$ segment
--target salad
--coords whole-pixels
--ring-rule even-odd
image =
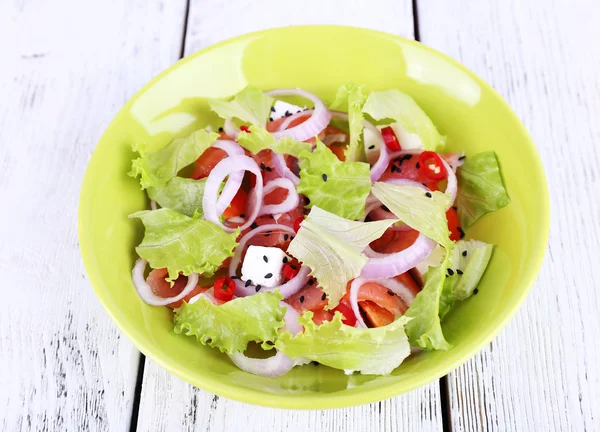
[[[445,150],[446,138],[411,97],[395,89],[368,92],[364,87],[347,82],[329,105],[303,89],[278,89],[264,92],[249,86],[229,100],[209,100],[210,108],[223,120],[222,125],[211,125],[168,143],[136,144],[133,148],[138,154],[129,174],[137,178],[151,200],[151,208],[131,215],[145,226],[145,236],[135,251],[140,257],[133,270],[133,283],[141,299],[151,306],[167,306],[173,310],[174,331],[227,354],[240,369],[260,376],[276,377],[310,361],[353,373],[388,375],[410,355],[417,355],[420,350],[451,350],[440,323],[456,303],[478,293],[479,282],[491,258],[493,245],[464,237],[468,229],[483,216],[510,203],[494,152],[469,155]]]

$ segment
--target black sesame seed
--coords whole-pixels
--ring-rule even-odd
[[[402,172],[401,168],[398,167],[396,170],[399,174],[400,173]]]
[[[406,160],[410,160],[412,157],[412,155],[408,154],[409,155],[405,155],[404,158]]]
[[[458,275],[463,275],[463,271],[461,269],[457,269],[456,272]]]
[[[325,299],[326,301],[326,295],[327,294],[323,293],[321,298],[323,302]]]
[[[268,273],[263,277],[266,279],[270,279],[273,275],[272,273]]]
[[[219,127],[218,130],[219,132],[223,132],[224,128],[223,130],[223,127]]]
[[[284,240],[287,241],[289,237],[289,235],[288,234],[284,234]]]
[[[301,302],[299,303],[303,303],[305,299],[305,298],[304,296],[300,296],[299,301]]]
[[[308,282],[308,285],[311,286],[314,284],[314,279],[310,279]]]
[[[293,114],[288,111],[285,112],[285,117],[288,117],[292,115]]]
[[[270,119],[268,120],[273,121],[273,118],[271,117],[268,118]]]
[[[375,145],[371,145],[367,148],[371,150],[375,148]]]
[[[475,288],[473,292],[474,296],[475,295],[479,292],[478,288]]]
[[[327,178],[327,174],[323,173],[322,176],[323,181],[325,181],[326,183],[328,176]]]
[[[265,170],[268,172],[271,172],[272,170],[273,169],[269,166],[266,166]]]
[[[310,200],[307,196],[305,199],[306,203],[306,205],[309,205],[310,204]]]
[[[466,257],[467,255],[467,251],[466,250],[462,252],[462,256]]]
[[[254,221],[251,225],[251,229],[256,229],[258,226],[259,225],[255,222]]]
[[[259,284],[260,285],[256,285],[255,290],[257,292],[259,292],[261,288],[261,285]]]
[[[453,271],[450,267],[449,269],[448,267],[447,272],[449,276],[453,276],[454,274],[454,269]]]
[[[252,283],[253,282],[249,279],[248,279],[245,284],[245,287],[247,287],[251,285]]]
[[[282,261],[283,261],[284,264],[288,262],[288,257],[286,256],[284,256]]]
[[[425,194],[428,198],[432,198],[432,194],[430,192],[426,192],[426,194]]]
[[[230,277],[232,280],[239,279],[240,279],[240,277],[235,275]]]
[[[238,216],[241,218],[245,218],[245,214],[243,213]]]
[[[416,164],[416,168],[419,169],[420,168],[420,164],[418,161]]]
[[[276,110],[274,106],[271,107],[271,112],[275,112]]]
[[[394,296],[394,292],[392,290],[388,290],[387,293],[388,295],[393,296]]]
[[[390,170],[392,173],[396,172],[397,168],[395,165],[391,165]]]
[[[268,257],[264,255],[263,256],[263,260],[267,263],[268,263]]]
[[[464,156],[461,156],[457,159],[459,160],[463,160],[467,157],[463,155]]]
[[[298,110],[297,113],[300,113],[301,111],[302,110]]]
[[[266,166],[263,161],[262,163],[261,161],[260,168],[261,170],[265,170]]]

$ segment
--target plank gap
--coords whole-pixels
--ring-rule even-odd
[[[179,55],[179,59],[183,58],[185,53],[186,42],[187,36],[187,31],[189,15],[190,7],[190,0],[186,0],[186,7],[184,17],[183,27],[183,31],[181,41],[181,46]]]
[[[440,400],[442,419],[443,432],[452,432],[451,413],[450,409],[449,396],[448,376],[447,375],[439,379],[440,395]]]
[[[144,374],[146,356],[140,352],[140,356],[138,366],[135,389],[134,390],[134,395],[132,408],[132,412],[130,424],[130,432],[133,432],[137,430],[137,427],[139,414],[141,398],[142,385]]]
[[[418,0],[412,0],[413,23],[413,28],[414,38],[416,41],[420,41],[419,23],[418,16]]]

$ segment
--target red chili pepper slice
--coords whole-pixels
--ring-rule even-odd
[[[430,151],[425,151],[420,154],[419,159],[419,163],[418,170],[425,176],[433,180],[442,180],[446,178],[448,174],[446,169],[440,157],[437,153]]]
[[[297,274],[298,274],[299,270],[296,266],[293,267],[289,264],[285,264],[282,270],[282,272],[283,276],[289,280],[293,279]]]
[[[450,239],[454,241],[460,240],[464,235],[464,233],[461,228],[457,212],[454,207],[451,207],[446,213],[448,224],[448,228],[450,232]]]
[[[235,283],[230,277],[224,276],[219,278],[215,281],[214,288],[214,297],[219,300],[224,302],[228,301],[232,299],[234,295],[236,287]]]
[[[342,323],[349,326],[354,326],[357,320],[355,315],[353,311],[350,307],[343,303],[339,303],[333,310],[334,314],[337,311],[341,313],[344,317],[344,319],[342,319]]]
[[[242,125],[241,127],[240,125],[240,130],[245,132],[247,133],[251,133],[251,131],[250,131],[248,126],[244,125]]]
[[[389,150],[393,152],[400,151],[401,147],[399,142],[391,126],[387,126],[381,130],[382,136],[385,143]]]

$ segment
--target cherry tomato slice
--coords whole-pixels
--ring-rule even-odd
[[[293,279],[293,278],[298,274],[299,270],[297,266],[292,266],[292,265],[288,263],[289,264],[285,264],[282,270],[282,272],[283,276],[289,280]]]
[[[342,323],[349,326],[354,326],[357,320],[352,309],[350,307],[343,303],[339,303],[333,310],[334,314],[336,312],[340,312],[344,317],[344,319],[342,319]]]
[[[464,237],[464,232],[461,228],[457,212],[455,208],[451,207],[446,213],[446,217],[448,222],[448,228],[450,232],[450,240],[457,241]]]
[[[224,276],[219,278],[215,281],[214,288],[214,297],[219,300],[224,302],[228,301],[232,299],[235,291],[236,286],[234,281],[230,277]]]
[[[399,142],[391,126],[389,126],[382,129],[381,131],[383,139],[388,149],[393,152],[400,151],[401,147]]]
[[[440,157],[437,153],[430,151],[425,151],[420,154],[419,159],[419,164],[418,169],[422,174],[431,179],[436,181],[442,180],[446,178],[448,174],[446,169]]]

